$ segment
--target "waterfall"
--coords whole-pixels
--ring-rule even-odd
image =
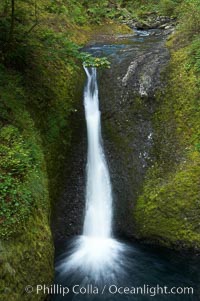
[[[87,175],[85,200],[86,202],[85,215],[82,235],[74,239],[71,248],[70,254],[66,254],[66,256],[59,265],[58,269],[60,273],[71,275],[81,275],[85,280],[85,276],[90,281],[98,282],[112,280],[116,279],[119,273],[122,278],[124,261],[122,258],[124,255],[125,245],[119,242],[112,237],[112,190],[109,172],[104,152],[101,134],[101,114],[99,108],[98,90],[96,69],[84,67],[87,77],[87,81],[84,92],[84,99],[85,115],[87,127],[88,148],[87,161]]]
[[[98,93],[98,89],[96,75],[96,69],[94,68],[89,69],[85,68],[87,76],[87,83],[85,88],[84,99],[85,114],[87,126],[88,144],[87,173],[86,200],[86,211],[84,224],[83,235],[101,238],[107,238],[111,237],[112,228],[112,195],[110,178],[102,144],[101,131],[101,126]]]

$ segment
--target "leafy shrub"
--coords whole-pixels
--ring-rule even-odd
[[[5,173],[8,172],[16,176],[17,176],[21,177],[25,175],[27,171],[31,166],[32,165],[30,153],[29,146],[22,136],[20,136],[19,131],[18,129],[10,125],[6,126],[5,126],[1,129],[0,136],[1,143],[0,148],[0,152],[1,162],[0,164],[1,168]]]
[[[97,58],[87,53],[82,52],[80,55],[83,62],[83,65],[87,67],[105,68],[110,68],[110,63],[107,59],[106,57]]]
[[[193,39],[200,34],[200,1],[198,0],[187,0],[182,2],[182,6],[181,4],[177,9],[179,14],[180,22],[179,30],[182,34],[183,37],[189,41]]]
[[[193,66],[194,66],[195,71],[198,73],[200,73],[200,39],[198,38],[196,39],[192,42],[192,43],[190,47],[189,53],[189,57],[190,67]]]
[[[160,1],[158,7],[160,12],[165,15],[169,16],[173,15],[177,6],[177,2],[173,0],[162,0],[164,1]]]
[[[27,219],[32,209],[32,205],[36,206],[37,202],[34,196],[38,192],[34,192],[31,187],[32,186],[31,182],[39,180],[40,176],[38,169],[41,162],[41,157],[39,149],[29,143],[29,139],[25,139],[16,127],[12,125],[7,125],[2,127],[0,133],[0,185],[0,201],[1,199],[0,221],[1,227],[0,236],[9,236],[16,230],[13,226],[17,227],[21,223]],[[33,188],[37,191],[36,187]]]

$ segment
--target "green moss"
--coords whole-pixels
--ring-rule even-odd
[[[180,245],[188,247],[200,247],[200,233],[199,216],[200,212],[199,205],[199,179],[200,167],[195,164],[200,163],[200,159],[194,158],[196,159],[179,166],[180,170],[177,171],[166,176],[159,177],[157,173],[156,167],[152,168],[148,174],[143,193],[139,198],[135,210],[136,223],[139,236],[145,238],[159,239],[167,245]]]
[[[143,188],[143,192],[138,199],[135,209],[134,214],[136,229],[136,235],[140,238],[151,240],[157,240],[159,243],[179,248],[183,247],[192,248],[200,248],[200,229],[199,218],[200,210],[199,203],[200,189],[199,185],[200,171],[200,154],[197,147],[200,140],[200,123],[199,125],[200,116],[198,92],[198,78],[194,68],[187,68],[189,46],[172,52],[171,62],[165,74],[167,81],[167,87],[165,92],[157,96],[158,108],[155,114],[153,122],[154,126],[154,155],[156,159],[153,166],[148,171]]]
[[[0,233],[0,300],[30,300],[32,298],[24,295],[24,288],[29,283],[35,285],[37,281],[44,283],[50,283],[53,278],[53,247],[49,225],[50,205],[48,186],[48,179],[41,138],[32,117],[26,107],[29,96],[22,83],[22,78],[19,73],[0,68],[0,87],[1,95],[0,104],[1,108],[0,121],[0,199],[1,203],[0,224],[1,222]],[[34,300],[42,300],[44,296],[43,297],[35,295]]]
[[[34,286],[34,292],[37,284],[51,284],[53,279],[53,248],[50,230],[48,226],[49,222],[45,211],[39,210],[35,210],[32,214],[32,216],[23,228],[23,232],[20,236],[8,241],[4,241],[0,240],[0,263],[1,261],[0,270],[0,301],[8,300],[12,301],[31,300],[37,301],[44,300],[44,295],[34,293],[28,295],[25,291],[25,287],[28,285]]]
[[[1,69],[0,76],[1,104],[2,111],[0,121],[1,130],[0,131],[0,191],[1,207],[0,220],[1,224],[0,233],[0,237],[8,238],[14,233],[18,233],[21,229],[22,225],[26,222],[33,208],[45,208],[48,204],[47,180],[45,164],[43,153],[41,146],[41,141],[38,136],[38,132],[34,127],[34,123],[30,115],[25,108],[25,103],[26,97],[23,89],[20,85],[20,77],[16,74],[10,74]]]

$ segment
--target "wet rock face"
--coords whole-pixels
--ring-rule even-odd
[[[167,16],[157,16],[159,15],[152,13],[150,13],[143,17],[143,21],[140,21],[133,19],[127,21],[126,19],[125,23],[129,26],[140,30],[155,29],[174,29],[175,25],[176,27],[177,22],[176,18]]]
[[[161,86],[160,75],[161,70],[163,65],[168,60],[168,54],[165,48],[163,48],[162,42],[160,45],[156,45],[155,49],[149,51],[145,51],[130,62],[125,74],[122,78],[120,78],[121,82],[117,85],[121,85],[122,89],[128,89],[128,95],[133,94],[142,97],[146,97],[150,98],[155,96],[155,92]],[[122,97],[124,100],[124,92]]]
[[[52,214],[52,231],[54,240],[56,247],[65,242],[67,238],[76,235],[80,235],[82,232],[84,214],[85,202],[85,173],[87,150],[87,143],[85,123],[84,115],[84,111],[82,105],[82,98],[78,112],[74,113],[71,126],[73,130],[72,133],[72,146],[66,156],[65,176],[63,179],[63,183],[62,185],[64,188],[57,202]]]
[[[152,163],[151,151],[153,135],[151,121],[155,109],[156,103],[154,99],[156,91],[164,85],[161,80],[161,72],[166,65],[169,59],[169,54],[164,45],[163,35],[158,39],[154,41],[150,38],[131,50],[127,51],[128,54],[119,59],[114,58],[111,69],[101,72],[99,77],[100,101],[102,114],[103,136],[112,179],[115,208],[114,217],[115,232],[121,235],[133,236],[133,211],[134,203],[139,195],[147,168]]]

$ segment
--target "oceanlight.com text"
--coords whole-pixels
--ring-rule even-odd
[[[60,284],[49,285],[38,285],[34,287],[28,284],[25,289],[26,293],[30,294],[33,293],[37,294],[54,295],[58,295],[65,296],[71,293],[78,295],[105,295],[103,294],[112,295],[147,295],[153,297],[157,295],[194,295],[194,287],[173,286],[175,287],[161,286],[159,285],[153,286],[146,284],[142,286],[118,286],[114,284],[110,285],[105,285],[101,287],[95,286],[90,284],[83,286],[78,284],[71,287],[59,285]]]

